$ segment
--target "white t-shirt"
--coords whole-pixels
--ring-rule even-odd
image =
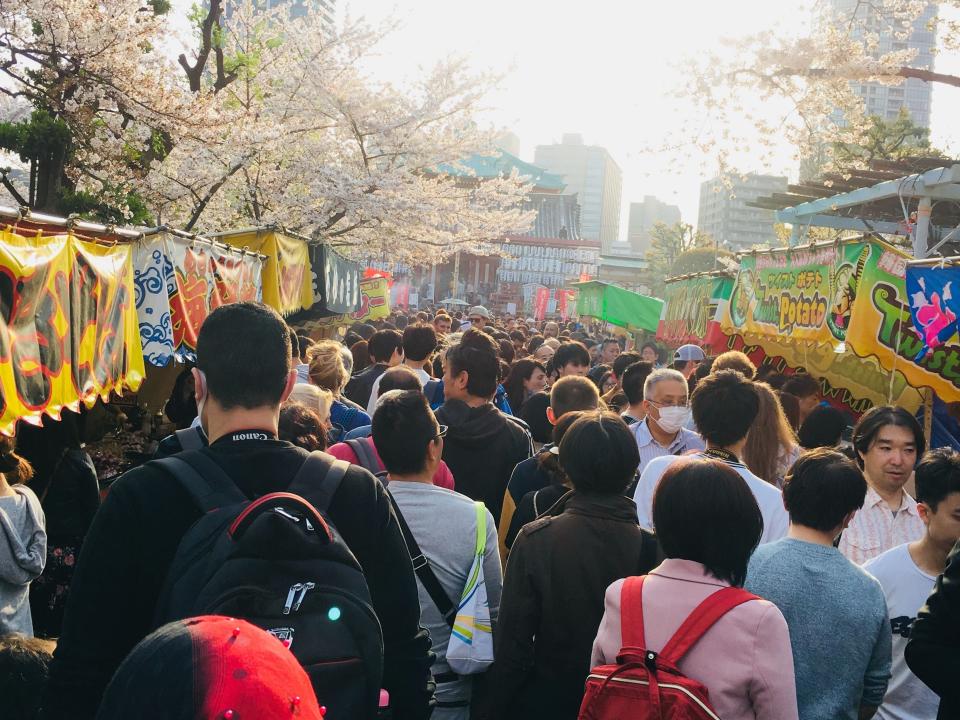
[[[379,398],[379,390],[380,382],[384,375],[382,374],[376,378],[372,386],[370,398],[368,402],[367,411],[368,415],[372,418]],[[410,368],[417,375],[422,387],[432,378],[428,373],[421,368]]]
[[[762,514],[764,527],[760,542],[762,544],[778,540],[786,536],[789,524],[789,517],[784,507],[781,491],[750,472],[742,463],[722,460],[741,475],[756,499]],[[648,463],[642,473],[634,495],[634,500],[637,506],[639,524],[645,529],[654,530],[652,514],[653,497],[660,480],[667,468],[674,462],[684,457],[706,458],[702,453],[690,456],[666,456],[655,458]]]
[[[911,672],[905,661],[904,652],[912,626],[919,610],[926,602],[936,582],[936,577],[924,573],[913,560],[909,552],[909,544],[902,544],[883,553],[864,564],[863,568],[880,582],[886,599],[892,630],[892,674],[884,700],[875,717],[881,720],[936,720],[939,704],[939,697]]]

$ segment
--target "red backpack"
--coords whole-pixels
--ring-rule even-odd
[[[635,720],[720,720],[709,701],[707,688],[701,682],[685,677],[678,668],[679,661],[707,631],[730,610],[758,597],[739,588],[724,588],[712,594],[696,607],[659,653],[646,650],[642,605],[642,590],[644,577],[629,577],[624,583],[621,594],[622,647],[616,659],[617,663],[593,668],[587,680],[585,694],[578,716],[579,720],[610,720],[628,718]]]

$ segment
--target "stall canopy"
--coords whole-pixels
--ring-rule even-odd
[[[593,317],[617,326],[632,330],[657,331],[663,305],[663,300],[646,296],[600,281],[590,281],[574,285],[579,291],[577,309],[578,315]]]
[[[725,270],[673,277],[666,280],[663,309],[656,337],[671,348],[690,343],[700,345],[709,354],[718,355],[726,349],[726,337],[722,331],[719,321],[729,299],[733,283],[733,275]]]

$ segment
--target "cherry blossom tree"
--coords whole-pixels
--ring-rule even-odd
[[[346,253],[384,255],[409,262],[430,261],[456,250],[488,251],[502,234],[527,228],[533,219],[520,205],[530,186],[517,176],[481,180],[437,170],[492,148],[492,134],[479,128],[475,119],[484,95],[496,78],[472,74],[461,60],[444,60],[403,87],[380,82],[365,67],[388,28],[376,29],[351,21],[334,34],[318,15],[290,18],[285,7],[264,11],[248,0],[232,4],[229,21],[224,18],[223,0],[215,0],[192,14],[197,28],[189,49],[174,60],[168,49],[177,41],[163,7],[127,0],[100,3],[89,0],[0,0],[0,54],[10,57],[0,67],[13,82],[0,91],[24,99],[65,127],[69,141],[60,161],[64,177],[78,189],[141,198],[159,222],[191,229],[220,230],[245,225],[275,224],[341,246]]]
[[[960,77],[936,72],[916,64],[916,51],[905,46],[912,29],[924,29],[925,0],[856,0],[843,12],[835,11],[830,3],[818,0],[816,19],[805,33],[790,34],[772,29],[726,42],[721,51],[699,54],[685,63],[687,83],[676,94],[693,110],[679,135],[697,151],[718,160],[723,169],[737,164],[736,156],[748,150],[754,163],[761,165],[770,160],[784,139],[797,147],[797,159],[816,157],[821,167],[831,168],[835,147],[867,145],[873,125],[852,83],[875,82],[898,86],[909,78],[960,87]],[[960,44],[960,28],[955,22],[940,18],[937,45],[942,50],[955,50]],[[955,0],[938,3],[939,7],[960,5]]]

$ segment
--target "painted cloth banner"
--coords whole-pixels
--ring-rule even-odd
[[[665,290],[664,305],[657,331],[656,338],[670,347],[677,347],[687,343],[701,346],[709,354],[719,354],[726,344],[726,337],[720,326],[720,319],[730,297],[734,279],[728,275],[714,276],[703,275],[673,280],[668,279]]]
[[[166,254],[173,268],[174,278],[169,303],[174,352],[178,359],[195,361],[196,342],[201,325],[211,311],[222,305],[260,299],[262,262],[255,254],[241,254],[208,244],[175,237],[168,237],[165,241]]]
[[[145,377],[134,298],[131,245],[106,247],[64,235],[26,237],[4,230],[0,237],[0,432],[11,433],[18,419],[37,424],[44,413],[58,419],[63,408],[78,409],[81,402],[91,406],[99,396],[106,399],[112,391],[137,390]]]
[[[223,241],[237,248],[245,248],[266,255],[261,274],[262,301],[278,310],[282,315],[288,315],[299,310],[311,308],[314,303],[313,285],[310,259],[307,245],[304,241],[272,231],[255,231],[221,236]]]
[[[359,284],[360,294],[360,308],[353,313],[331,316],[303,322],[301,326],[306,329],[339,326],[351,324],[355,322],[370,322],[387,318],[390,314],[389,293],[389,280],[383,276],[361,280]]]
[[[876,361],[898,381],[902,378],[916,388],[928,387],[933,389],[942,400],[951,401],[960,395],[960,345],[955,334],[928,352],[922,352],[927,345],[924,338],[914,326],[911,314],[911,300],[907,293],[905,280],[908,256],[891,246],[879,243],[871,243],[871,255],[862,279],[860,297],[854,307],[846,345],[859,357]]]
[[[960,313],[960,267],[907,267],[905,280],[907,297],[910,301],[910,308],[914,329],[923,342],[923,346],[913,362],[921,362],[928,353],[946,344],[957,344],[958,320]]]
[[[791,375],[801,366],[820,382],[821,399],[856,418],[875,405],[883,405],[889,402],[915,412],[922,403],[922,397],[916,389],[909,386],[901,375],[896,379],[891,396],[890,375],[875,361],[862,360],[849,351],[839,355],[828,346],[809,346],[800,357],[789,352],[797,348],[791,345],[778,346],[770,342],[758,343],[752,342],[740,335],[726,336],[726,344],[714,347],[711,352],[718,354],[727,350],[738,350],[744,352],[756,366],[771,365],[780,373]],[[784,356],[784,352],[790,354],[789,360]]]
[[[360,271],[359,264],[342,257],[327,245],[318,243],[310,246],[309,252],[312,274],[311,280],[314,303],[312,309],[319,309],[328,314],[345,314],[357,311],[360,303]]]
[[[869,250],[865,243],[835,244],[744,256],[730,296],[730,301],[721,321],[724,332],[731,334],[742,334],[748,338],[775,337],[782,342],[836,344],[845,340],[858,285]]]
[[[166,366],[174,356],[174,345],[169,298],[177,292],[177,287],[172,264],[166,253],[164,243],[160,240],[138,243],[134,252],[134,286],[140,336],[145,362],[160,367]]]

